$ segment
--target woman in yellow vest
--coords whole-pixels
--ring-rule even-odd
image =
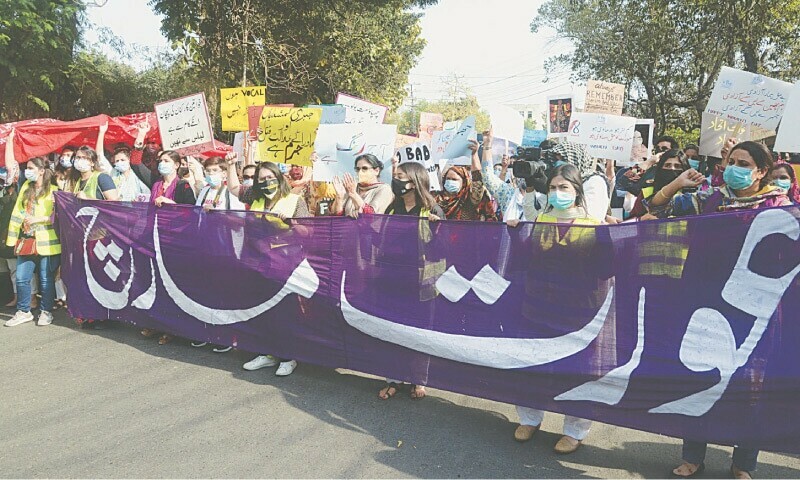
[[[547,183],[548,205],[543,213],[538,215],[532,237],[536,266],[529,269],[527,290],[535,293],[535,297],[527,300],[523,308],[523,315],[527,316],[533,312],[554,311],[565,319],[570,318],[573,310],[579,315],[586,311],[596,311],[607,293],[607,281],[598,277],[593,268],[599,255],[595,248],[597,243],[594,228],[572,228],[576,226],[594,226],[602,223],[588,214],[580,171],[571,164],[564,164],[554,169]],[[577,450],[588,433],[592,421],[566,415],[564,420],[563,435],[553,449],[560,454],[568,454]],[[529,441],[538,430],[544,417],[544,411],[524,406],[516,406],[521,421],[514,434],[516,440],[522,442]],[[577,275],[574,271],[567,273],[573,282],[566,301],[570,306],[564,304],[564,283],[560,277],[566,257],[576,264],[589,266],[585,275]],[[516,226],[518,222],[509,222],[509,226]]]
[[[306,201],[299,195],[291,192],[291,188],[285,177],[281,172],[277,164],[270,162],[259,163],[256,167],[253,187],[248,187],[240,184],[236,167],[236,156],[230,155],[225,158],[228,162],[228,190],[243,202],[250,205],[250,211],[271,213],[263,217],[285,231],[291,229],[291,218],[311,217]],[[296,360],[277,358],[267,354],[261,355],[244,364],[243,368],[250,371],[277,365],[276,376],[289,376],[297,366]]]
[[[95,150],[87,146],[82,146],[75,153],[73,160],[73,168],[78,172],[79,176],[74,183],[72,192],[80,199],[101,200],[119,200],[119,195],[115,184],[112,178],[107,174],[99,171],[99,163],[98,156]]]
[[[55,295],[55,273],[60,264],[61,246],[52,222],[54,210],[54,193],[59,188],[53,184],[53,174],[46,160],[40,157],[29,159],[24,173],[26,181],[21,188],[9,224],[6,245],[15,248],[17,259],[16,281],[17,287],[17,313],[4,325],[14,326],[34,320],[34,315],[30,312],[31,292],[31,280],[37,267],[39,272],[41,298],[41,311],[37,324],[42,326],[51,324],[53,319],[52,311]]]

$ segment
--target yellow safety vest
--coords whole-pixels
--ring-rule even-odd
[[[78,180],[73,187],[73,194],[77,194],[82,191],[88,199],[95,199],[102,200],[103,198],[102,196],[98,198],[97,195],[98,183],[98,179],[101,172],[93,172],[91,176],[87,181],[82,190],[80,187],[81,180]]]
[[[301,198],[298,194],[289,193],[288,195],[279,199],[274,206],[270,209],[268,213],[279,214],[284,216],[287,218],[291,218],[294,214],[296,210],[298,202]],[[254,201],[251,205],[251,210],[263,212],[266,211],[266,205],[267,199],[263,197]]]
[[[51,222],[45,224],[39,224],[34,230],[34,236],[36,240],[36,247],[38,255],[47,256],[61,254],[61,246],[57,234]],[[30,182],[27,180],[20,190],[9,224],[8,232],[8,236],[6,240],[6,246],[15,247],[20,236],[25,214],[25,209],[22,204],[26,192],[30,186]],[[59,187],[51,185],[49,194],[43,198],[37,199],[33,209],[33,216],[51,218],[54,210],[54,198],[53,194]]]

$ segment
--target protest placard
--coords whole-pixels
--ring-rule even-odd
[[[756,126],[734,121],[704,112],[701,119],[701,128],[700,135],[699,154],[707,156],[720,157],[722,148],[729,138],[734,138],[740,142],[752,140],[755,141],[774,135],[775,132],[765,130]]]
[[[776,130],[784,111],[792,89],[792,84],[760,75],[727,67],[723,67],[719,77],[715,85],[705,111],[733,122],[756,126],[766,130]]]
[[[429,141],[419,141],[419,142],[401,147],[396,151],[395,156],[399,164],[410,162],[414,162],[422,164],[428,172],[431,191],[440,191],[441,187],[436,163],[433,159],[431,153]]]
[[[391,181],[391,163],[395,150],[394,146],[396,141],[396,125],[334,124],[336,125],[320,125],[314,146],[316,153],[316,158],[313,165],[313,179],[316,181],[331,182],[335,176],[347,173],[354,174],[355,160],[361,154],[373,154],[385,164],[379,178],[383,182],[387,183]]]
[[[412,144],[417,142],[421,139],[415,136],[411,135],[396,134],[395,149],[396,150],[404,146]]]
[[[314,151],[314,144],[321,117],[321,109],[311,108],[264,107],[259,122],[259,129],[257,137],[260,161],[268,161],[278,163],[286,163],[305,166],[311,166],[311,155]]]
[[[503,105],[495,104],[485,107],[490,117],[491,125],[494,137],[507,140],[518,145],[522,143],[525,120],[518,110]]]
[[[793,86],[777,135],[774,147],[774,151],[779,152],[795,153],[800,152],[800,81]]]
[[[537,130],[525,129],[523,133],[522,144],[523,147],[539,147],[542,142],[547,139],[547,130]]]
[[[580,112],[582,113],[573,113],[567,140],[585,145],[588,153],[597,159],[610,159],[623,163],[630,161],[636,123],[636,119],[632,117]]]
[[[571,122],[571,116],[573,111],[572,96],[569,94],[565,95],[548,96],[547,113],[548,111],[548,136],[555,137],[565,137]]]
[[[262,86],[255,87],[233,88],[224,88],[220,89],[220,108],[223,131],[245,131],[249,129],[248,118],[248,108],[252,106],[264,105],[266,101],[266,87]]]
[[[322,114],[320,123],[321,125],[332,124],[340,124],[345,123],[346,114],[346,110],[343,105],[329,104],[324,104],[322,105],[307,105],[307,108],[317,108],[322,110]]]
[[[420,139],[430,141],[435,131],[443,130],[444,126],[444,118],[442,114],[425,112],[421,112],[418,133]]]
[[[451,131],[452,135],[442,153],[437,159],[447,159],[451,165],[470,165],[472,152],[469,150],[470,140],[477,140],[477,133],[475,129],[476,120],[474,116],[469,116],[461,122],[461,124],[457,130]]]
[[[652,153],[652,147],[655,124],[653,119],[637,119],[635,129],[630,159],[626,162],[622,161],[615,162],[618,167],[628,167],[645,160],[649,159]]]
[[[386,106],[370,102],[366,100],[348,95],[343,93],[339,93],[336,98],[336,104],[343,105],[346,110],[345,123],[350,124],[382,124],[388,109]]]
[[[621,84],[607,82],[595,80],[588,80],[584,111],[587,113],[603,113],[615,115],[621,115],[623,110],[625,99],[625,86]]]
[[[443,130],[445,131],[449,131],[456,130],[460,127],[462,121],[460,120],[455,120],[457,121],[452,121],[444,122],[443,126]]]
[[[161,103],[155,104],[155,112],[158,119],[159,130],[164,150],[174,150],[184,155],[194,155],[214,148],[212,129],[204,93],[195,94]]]
[[[248,107],[247,113],[248,115],[248,130],[250,138],[256,138],[259,126],[259,123],[262,112],[265,107],[276,107],[291,108],[295,106],[292,104],[274,104],[270,105],[264,105]]]

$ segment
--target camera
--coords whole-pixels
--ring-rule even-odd
[[[538,147],[518,147],[517,152],[518,159],[512,166],[513,177],[525,179],[526,186],[533,186],[538,192],[545,193],[545,189],[549,171],[553,168],[556,160],[555,155],[552,151],[552,144],[546,140]]]

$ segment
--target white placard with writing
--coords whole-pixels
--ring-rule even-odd
[[[388,107],[342,93],[339,93],[336,98],[336,104],[344,106],[345,110],[345,124],[382,124],[388,111]]]
[[[598,159],[610,159],[620,162],[629,162],[631,155],[636,124],[636,118],[602,114],[577,112],[572,115],[567,137],[569,141],[582,144],[586,147],[589,154]]]
[[[199,93],[192,95],[156,104],[154,109],[158,119],[159,129],[164,150],[174,150],[184,155],[194,155],[213,149],[213,136],[204,93]]]
[[[800,80],[793,86],[777,136],[774,147],[774,151],[781,152],[795,153],[800,152]]]
[[[397,125],[365,125],[329,124],[319,126],[314,144],[316,156],[313,162],[313,181],[331,182],[335,176],[340,176],[346,173],[354,174],[355,159],[362,154],[373,154],[384,163],[384,167],[380,175],[380,180],[388,184],[391,180],[391,163],[395,150]]]
[[[441,187],[437,170],[437,163],[433,159],[430,147],[430,143],[426,141],[422,141],[399,148],[395,154],[399,164],[414,162],[422,164],[426,169],[429,175],[430,187],[430,191],[440,191]]]
[[[766,130],[775,130],[780,122],[792,89],[792,84],[760,75],[727,67],[723,67],[708,103],[705,111],[731,121],[759,127]]]

